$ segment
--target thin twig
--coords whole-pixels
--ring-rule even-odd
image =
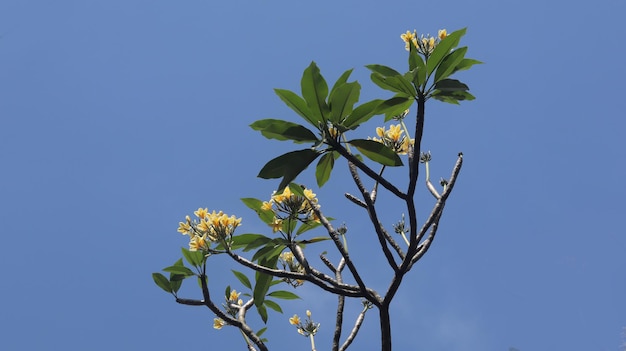
[[[397,271],[398,267],[392,254],[387,245],[387,242],[385,237],[381,230],[382,226],[378,219],[375,207],[368,192],[365,188],[359,176],[355,166],[353,163],[349,162],[349,169],[353,179],[364,199],[367,207],[366,208],[370,218],[371,222],[373,225],[383,252],[391,268]]]

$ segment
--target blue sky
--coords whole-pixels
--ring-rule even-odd
[[[314,59],[330,82],[349,67],[363,86],[362,101],[390,96],[370,82],[365,64],[380,63],[405,71],[406,53],[399,35],[408,29],[435,34],[439,28],[469,28],[462,42],[470,47],[468,56],[486,62],[459,76],[478,99],[458,106],[428,102],[424,148],[433,151],[433,178],[448,177],[458,151],[465,153],[465,164],[431,251],[414,269],[393,304],[394,345],[397,349],[450,350],[620,350],[626,325],[626,238],[623,227],[626,168],[624,162],[623,82],[626,77],[623,18],[626,8],[622,1],[451,1],[445,2],[381,1],[14,1],[0,2],[0,231],[0,263],[6,272],[0,284],[0,329],[6,350],[105,350],[244,349],[235,329],[214,330],[209,310],[178,305],[153,283],[150,274],[174,262],[187,242],[176,231],[178,221],[202,206],[243,217],[242,232],[269,232],[239,200],[243,197],[267,198],[278,182],[254,178],[266,160],[298,146],[265,139],[247,126],[261,118],[299,119],[272,93],[275,87],[298,90],[302,70]],[[350,247],[373,287],[383,289],[387,282],[384,258],[374,252],[374,236],[341,194],[356,191],[340,163],[332,180],[317,193],[325,213],[349,225]],[[322,324],[317,348],[328,349],[335,300],[306,285],[297,292],[305,299],[284,305],[285,315],[270,315],[268,338],[271,350],[307,349],[308,345],[286,319],[309,308]],[[209,279],[217,295],[228,285],[242,289],[227,269],[229,261],[218,258]],[[353,350],[367,349],[378,339],[376,314],[371,313]],[[390,205],[384,215],[389,224],[396,222],[401,210]],[[192,282],[184,292],[188,297],[200,297]],[[310,171],[301,180],[313,185]],[[371,134],[382,121],[370,122]]]

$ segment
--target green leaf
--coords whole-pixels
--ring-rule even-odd
[[[346,71],[337,79],[331,90],[330,95],[332,97],[337,88],[346,83],[353,70],[354,69],[350,69]]]
[[[267,310],[265,306],[263,305],[256,305],[256,303],[255,302],[256,307],[259,314],[261,318],[264,323],[267,323],[268,317]],[[256,302],[256,300],[254,301]]]
[[[252,261],[258,261],[260,262],[274,256],[278,256],[284,249],[288,243],[284,239],[280,238],[275,238],[266,243],[264,247],[258,250],[252,257]],[[287,220],[283,223],[288,222]]]
[[[286,140],[292,140],[299,143],[302,142],[318,141],[318,140],[315,134],[304,126],[294,123],[282,120],[274,119],[263,119],[255,122],[250,125],[253,129],[261,132],[263,136],[269,139]]]
[[[159,273],[153,273],[152,275],[153,279],[156,284],[157,285],[165,291],[169,293],[172,293],[172,289],[169,281],[163,274]]]
[[[323,241],[332,240],[328,237],[314,237],[314,238],[298,241],[296,242],[299,244],[310,244],[319,242]]]
[[[178,274],[186,276],[190,276],[194,275],[193,271],[186,267],[177,265],[172,265],[174,266],[167,267],[163,269],[163,271],[171,273]]]
[[[279,291],[274,291],[268,294],[267,296],[275,298],[283,299],[288,300],[300,299],[301,298],[297,295],[291,292],[282,290],[277,290]]]
[[[426,78],[426,65],[421,55],[417,51],[417,49],[411,40],[410,44],[409,63],[410,70],[414,77],[412,81],[416,86],[421,87],[425,84]]]
[[[267,327],[265,327],[256,332],[256,335],[260,337],[267,329]]]
[[[301,225],[298,229],[296,233],[296,236],[300,235],[305,232],[318,227],[322,225],[321,224],[320,222],[310,221],[308,222],[302,223]]]
[[[335,151],[330,153],[327,153],[322,156],[319,161],[316,168],[316,176],[317,184],[320,188],[327,182],[330,177],[331,172],[333,168],[335,159],[334,155]]]
[[[322,121],[326,121],[329,110],[326,100],[328,93],[328,88],[327,84],[315,62],[311,62],[308,68],[304,71],[301,81],[302,95],[309,108],[313,113],[316,119],[316,122]]]
[[[357,139],[348,142],[354,146],[364,155],[370,159],[381,164],[388,166],[402,166],[402,162],[398,155],[392,150],[386,146],[381,143],[371,140],[361,139]]]
[[[445,56],[435,73],[434,83],[446,78],[452,74],[455,70],[456,66],[464,59],[464,56],[467,51],[468,47],[462,47]]]
[[[241,198],[242,202],[248,207],[256,212],[259,217],[264,223],[268,224],[272,223],[274,218],[274,214],[272,210],[262,210],[263,201],[255,198]]]
[[[354,129],[360,125],[360,124],[365,122],[375,115],[376,115],[376,111],[384,100],[376,99],[363,104],[355,108],[349,116],[345,120],[342,124],[345,127],[349,129]]]
[[[354,104],[359,100],[361,85],[357,82],[353,82],[349,83],[346,83],[338,87],[331,95],[329,100],[330,102],[330,120],[333,122],[340,122],[352,112]]]
[[[227,298],[225,299],[229,299],[231,291],[231,288],[229,284],[225,289],[225,294],[223,295]]]
[[[233,270],[231,270],[236,277],[243,285],[249,289],[252,289],[251,284],[249,280],[246,275],[240,272]]]
[[[295,183],[290,183],[288,186],[292,194],[302,197],[305,197],[304,190],[306,188],[304,185],[300,185]]]
[[[261,237],[246,245],[243,251],[246,252],[256,248],[264,245],[273,240],[267,237]]]
[[[170,285],[173,294],[176,294],[179,290],[181,286],[183,281],[186,277],[187,276],[171,273],[170,274],[170,279],[169,277]]]
[[[398,93],[405,94],[412,97],[416,97],[416,91],[412,84],[402,75],[386,77],[378,73],[372,73],[370,77],[372,81],[377,85],[383,89]]]
[[[402,113],[412,105],[414,101],[412,98],[396,96],[387,100],[380,104],[376,111],[376,114],[385,114],[385,122],[389,121],[393,117],[398,115]]]
[[[416,91],[411,82],[405,79],[402,74],[389,67],[382,65],[373,64],[365,66],[372,71],[371,80],[381,88],[395,92],[403,93],[407,95],[415,97],[416,95]]]
[[[434,98],[443,102],[459,105],[459,101],[466,100],[470,101],[476,99],[473,95],[466,91],[446,91],[448,92],[436,90],[430,95]]]
[[[465,70],[466,70],[472,67],[473,65],[478,64],[482,64],[483,62],[473,59],[464,58],[464,59],[459,62],[456,66],[453,72],[454,73],[458,71]]]
[[[244,234],[240,234],[233,236],[232,246],[242,247],[246,246],[260,239],[264,239],[268,241],[273,240],[261,234],[257,234],[248,233]]]
[[[282,189],[291,182],[321,154],[318,151],[310,149],[303,149],[305,150],[293,151],[279,156],[269,161],[262,169],[257,176],[265,179],[279,178],[284,177],[277,189]]]
[[[256,272],[255,275],[255,285],[253,291],[254,304],[259,308],[264,304],[265,297],[271,285],[273,278],[272,276],[264,273]],[[266,267],[271,268],[275,268],[278,258],[279,250],[278,254],[272,256],[266,259],[259,260],[259,264]],[[267,316],[266,315],[264,322],[266,322]]]
[[[317,128],[319,119],[315,115],[310,109],[307,105],[306,101],[292,91],[281,89],[274,89],[275,92],[283,102],[298,114],[306,120],[311,124]]]
[[[439,65],[446,55],[447,56],[451,50],[457,46],[461,38],[466,32],[466,28],[462,29],[454,32],[445,37],[444,39],[439,42],[430,55],[426,63],[427,71],[429,77]]]
[[[469,87],[465,84],[459,81],[460,80],[450,79],[445,79],[441,80],[435,84],[435,89],[436,89],[442,92],[446,92],[465,91],[469,90]]]
[[[182,252],[184,257],[187,261],[190,264],[195,267],[197,267],[201,266],[204,260],[204,254],[200,251],[191,251],[185,248],[182,248]]]
[[[398,76],[402,75],[397,71],[387,66],[376,64],[371,64],[369,65],[364,66],[372,71],[372,72],[377,73],[385,77]]]
[[[279,313],[283,313],[282,309],[281,308],[276,302],[269,300],[266,299],[264,302],[264,305]]]

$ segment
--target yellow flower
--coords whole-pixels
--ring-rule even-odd
[[[438,36],[440,40],[442,40],[447,37],[447,33],[446,29],[442,29],[438,31]]]
[[[195,235],[190,238],[189,247],[190,247],[190,251],[196,251],[205,247],[206,245],[206,239],[207,235],[205,234],[202,236]]]
[[[271,226],[274,233],[282,229],[282,223],[283,223],[282,219],[274,218],[273,222],[269,225]]]
[[[210,223],[206,221],[207,220],[203,218],[197,226],[197,229],[203,232],[209,232],[211,227]]]
[[[376,133],[380,138],[381,136],[381,138],[385,136],[385,128],[383,127],[377,127],[376,129]]]
[[[306,314],[308,318],[312,318],[311,317],[312,314],[310,310],[306,310]]]
[[[290,264],[293,262],[294,258],[294,256],[292,252],[283,252],[280,256],[280,258],[284,260],[286,263]]]
[[[177,231],[184,235],[189,234],[191,231],[191,226],[189,222],[179,222],[179,227]]]
[[[399,152],[398,153],[403,155],[408,153],[409,147],[414,145],[414,139],[404,138]]]
[[[401,39],[406,43],[405,48],[408,52],[410,49],[410,42],[412,41],[417,48],[416,33],[415,29],[413,33],[412,33],[409,31],[403,34],[401,34]]]
[[[201,219],[206,217],[208,214],[208,209],[206,208],[198,208],[198,210],[193,213],[197,216],[197,217]]]
[[[220,318],[214,318],[214,323],[213,327],[218,330],[222,329],[222,327],[226,325],[226,322]]]
[[[229,299],[231,301],[237,301],[239,297],[240,293],[236,292],[236,290],[232,290],[230,294]]]
[[[389,131],[387,133],[387,137],[395,142],[399,141],[402,133],[401,126],[400,124],[396,124],[398,125],[393,125],[389,127]]]
[[[300,319],[295,313],[294,316],[290,318],[289,319],[290,324],[295,325],[299,325],[300,323]]]
[[[273,203],[271,202],[273,201],[264,201],[261,207],[262,210],[267,211],[272,210]]]

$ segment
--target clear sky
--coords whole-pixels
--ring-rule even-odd
[[[462,42],[470,48],[467,56],[486,62],[459,76],[478,99],[458,106],[428,102],[424,148],[433,152],[433,178],[448,177],[458,151],[465,153],[465,165],[446,209],[435,244],[405,282],[393,306],[394,346],[399,350],[493,351],[620,350],[626,319],[625,151],[624,82],[626,78],[623,18],[626,6],[622,0],[573,1],[273,1],[0,1],[0,261],[4,274],[0,282],[0,334],[4,350],[244,350],[240,335],[233,329],[213,330],[210,310],[178,305],[154,284],[150,274],[175,262],[187,240],[175,231],[180,220],[202,206],[243,217],[241,232],[271,233],[238,198],[267,198],[279,182],[255,178],[268,159],[300,146],[266,139],[247,126],[261,118],[299,119],[272,93],[275,87],[298,90],[301,72],[314,59],[330,82],[349,67],[363,86],[362,101],[390,96],[370,82],[366,64],[384,64],[405,72],[406,54],[399,35],[407,30],[436,34],[438,29],[469,28]],[[373,287],[383,289],[389,273],[382,256],[373,253],[374,238],[359,211],[342,198],[343,191],[356,192],[340,162],[331,181],[317,193],[325,213],[348,225],[350,245]],[[322,324],[317,349],[328,350],[335,299],[306,284],[297,291],[305,300],[284,304],[285,314],[270,314],[270,350],[307,349],[307,342],[286,319],[309,308]],[[227,283],[241,291],[242,287],[228,270],[227,260],[217,260],[210,273],[210,285],[219,296]],[[377,315],[371,313],[353,350],[366,350],[378,340]],[[385,213],[389,225],[396,221],[402,210],[391,206]],[[383,122],[374,120],[360,131],[366,135]],[[192,281],[183,295],[200,298]],[[310,170],[301,180],[312,185]],[[421,206],[424,212],[433,201],[429,198]]]

